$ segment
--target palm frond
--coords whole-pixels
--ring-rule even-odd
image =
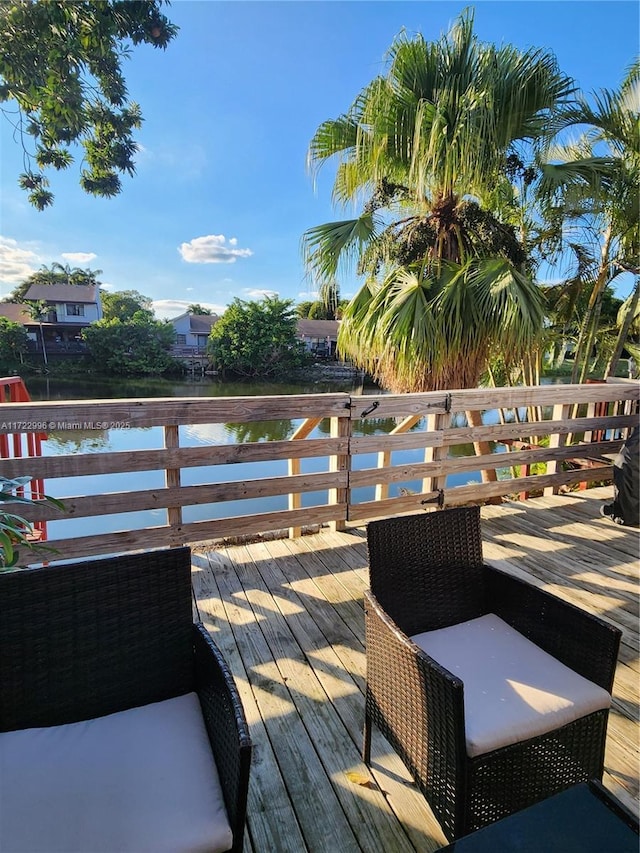
[[[323,122],[316,131],[309,146],[308,155],[308,164],[311,168],[315,163],[320,163],[337,154],[348,152],[355,146],[358,128],[357,122],[346,114],[335,119]]]
[[[566,208],[575,205],[578,199],[593,199],[597,206],[598,199],[607,203],[619,164],[611,157],[587,157],[571,158],[571,149],[563,152],[567,159],[563,162],[554,163],[548,162],[540,164],[540,178],[538,186],[538,194],[542,200],[563,198]]]
[[[533,346],[542,329],[544,317],[544,295],[535,283],[506,260],[501,258],[487,259],[475,259],[470,262],[466,274],[466,281],[473,294],[478,322],[484,324],[484,335],[492,340],[494,346],[498,346],[510,364],[514,360],[520,360]]]
[[[335,279],[341,263],[347,268],[357,260],[364,248],[377,233],[378,225],[376,218],[370,213],[366,213],[354,219],[332,222],[310,228],[303,234],[302,247],[306,264],[320,283]]]
[[[356,164],[350,161],[346,161],[339,164],[336,173],[332,194],[332,200],[338,205],[342,207],[346,207],[348,203],[356,200],[359,195],[364,195],[370,188],[369,182],[364,182]]]

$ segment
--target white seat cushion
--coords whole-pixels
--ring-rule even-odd
[[[161,853],[217,853],[231,848],[232,834],[197,695],[192,693],[96,719],[56,727],[28,729],[0,734],[0,850],[4,853]]]
[[[467,754],[472,757],[549,732],[589,714],[609,707],[612,701],[608,692],[573,671],[528,640],[496,615],[490,614],[460,624],[413,636],[412,640],[431,657],[464,682],[465,731]]]

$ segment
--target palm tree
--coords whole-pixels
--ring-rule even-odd
[[[31,319],[39,323],[41,340],[43,352],[43,361],[46,366],[48,364],[48,360],[42,323],[43,319],[48,315],[49,308],[45,300],[40,300],[36,301],[30,301],[25,303],[25,311]]]
[[[638,333],[640,325],[640,277],[636,276],[635,287],[631,294],[621,307],[617,317],[618,334],[614,349],[609,359],[605,372],[605,378],[616,375],[617,366],[625,346],[630,350],[632,346],[628,339],[629,334]]]
[[[187,309],[188,314],[204,316],[211,316],[213,312],[208,308],[203,307],[200,303],[196,303],[194,304],[190,304]]]
[[[640,115],[640,60],[630,67],[618,91],[604,90],[593,96],[593,106],[583,96],[578,97],[576,103],[558,112],[551,124],[552,137],[571,128],[588,126],[581,137],[569,145],[551,147],[547,154],[549,162],[544,169],[540,187],[541,197],[561,212],[565,229],[581,230],[583,243],[590,242],[594,261],[592,274],[583,284],[590,294],[582,322],[575,355],[573,380],[583,381],[588,373],[591,355],[598,332],[604,294],[613,281],[624,273],[631,273],[635,278],[634,291],[640,274],[640,198],[638,191],[640,180],[640,135],[637,128]],[[606,375],[613,374],[629,327],[622,324],[613,357],[609,362]]]
[[[94,285],[98,283],[97,276],[101,274],[103,270],[96,270],[84,269],[77,267],[72,267],[68,264],[61,264],[58,262],[51,263],[51,271],[55,282],[73,285]]]
[[[550,111],[571,97],[573,82],[559,71],[554,55],[540,50],[517,51],[513,46],[496,47],[478,42],[473,32],[473,14],[468,10],[437,43],[400,35],[390,47],[387,71],[362,90],[346,114],[321,124],[311,142],[308,159],[313,167],[338,159],[333,198],[343,204],[366,199],[359,217],[310,228],[302,238],[307,264],[318,283],[332,282],[341,263],[357,261],[358,272],[367,276],[365,284],[346,309],[337,343],[340,351],[394,392],[476,386],[492,351],[499,349],[512,361],[529,351],[542,325],[543,299],[527,272],[525,251],[513,225],[495,215],[498,190],[507,184],[509,159],[540,138]]]
[[[54,261],[50,266],[43,265],[20,284],[18,284],[7,298],[7,300],[16,303],[23,303],[27,293],[32,285],[72,284],[79,285],[94,285],[99,283],[97,277],[102,274],[102,270],[93,271],[89,269],[73,268],[68,264],[64,265]]]

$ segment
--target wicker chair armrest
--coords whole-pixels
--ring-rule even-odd
[[[443,683],[449,684],[454,691],[462,688],[464,682],[429,656],[406,635],[386,612],[380,603],[370,591],[365,591],[364,595],[365,611],[366,616],[375,615],[379,621],[381,630],[386,636],[386,640],[399,652],[406,653],[417,659],[419,668],[424,672],[433,671],[435,678],[443,681]]]
[[[496,614],[537,645],[579,674],[611,692],[613,683],[621,635],[620,630],[595,616],[531,584],[515,578],[504,572],[489,566],[485,566],[486,610]]]
[[[463,682],[422,651],[407,635],[402,632],[370,591],[364,593],[367,667],[367,712],[400,755],[440,820],[447,823],[451,796],[462,797],[465,780],[464,766],[466,761]],[[460,828],[451,826],[452,831]]]
[[[233,853],[240,853],[243,847],[252,746],[242,704],[232,675],[221,653],[201,623],[193,625],[195,661],[195,683],[201,706],[205,724],[218,770],[228,816],[233,833]]]

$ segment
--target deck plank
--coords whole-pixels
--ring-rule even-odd
[[[277,607],[262,596],[258,582],[242,587],[243,565],[248,559],[240,559],[237,550],[234,554],[236,574],[232,572],[225,576],[227,582],[220,592],[229,600],[237,599],[255,614],[255,623],[244,622],[235,633],[249,679],[299,824],[308,849],[341,849],[347,851],[359,851],[360,847],[340,805],[338,798],[319,758],[301,711],[302,689],[295,698],[287,682],[290,671],[296,664],[303,668],[304,661],[285,629]],[[327,704],[326,699],[318,704],[318,712]],[[327,822],[327,814],[333,817]]]
[[[304,572],[296,557],[289,553],[284,542],[269,542],[262,552],[252,552],[268,556],[255,565],[267,588],[282,590],[277,602],[288,626],[277,618],[273,620],[273,648],[287,635],[286,626],[291,632],[286,652],[278,662],[289,689],[296,697],[296,703],[327,774],[332,781],[337,796],[362,849],[375,849],[377,844],[400,851],[414,850],[413,845],[399,834],[397,822],[360,757],[359,750],[361,720],[361,691],[345,669],[333,646],[307,611],[307,595],[317,596],[314,580],[307,576],[305,584]],[[346,642],[357,645],[360,658],[364,657],[360,641],[353,637]],[[317,564],[311,563],[312,572],[317,573]]]
[[[206,556],[194,554],[192,558],[196,570],[193,574],[193,582],[200,618],[225,656],[238,687],[254,744],[248,802],[248,813],[261,818],[252,820],[252,832],[245,832],[245,844],[249,839],[255,853],[265,850],[275,850],[292,853],[305,849],[303,837],[256,699],[248,678],[232,626],[244,620],[235,602],[224,602],[216,581],[221,574],[232,570],[232,563],[224,561],[224,555],[217,553]]]
[[[400,759],[374,728],[371,768],[363,766],[360,755],[364,705],[365,669],[363,594],[368,585],[366,534],[363,527],[340,532],[325,531],[291,540],[269,540],[194,553],[193,585],[197,611],[228,660],[247,712],[254,748],[248,812],[247,850],[262,853],[361,851],[365,853],[431,853],[445,844],[445,838],[425,799],[418,793]],[[611,497],[608,487],[482,508],[483,547],[486,561],[533,583],[621,627],[623,635],[607,739],[604,784],[637,813],[639,797],[638,531],[618,527],[598,514],[600,503]]]
[[[360,696],[348,695],[348,709],[345,702],[336,703],[344,724],[348,729],[359,753],[361,748],[364,713],[362,698],[365,686],[364,626],[362,606],[362,593],[368,586],[367,551],[363,530],[332,534],[327,531],[300,539],[269,543],[266,548],[276,557],[290,553],[299,556],[299,566],[289,560],[277,560],[289,581],[298,588],[311,593],[315,600],[315,618],[324,625],[321,642],[334,637],[340,623],[335,607],[326,609],[326,602],[308,583],[305,574],[311,575],[319,590],[331,590],[338,604],[344,601],[335,584],[335,577],[349,591],[358,606],[356,627],[359,643],[356,650],[332,640],[334,648],[361,690]],[[427,803],[415,788],[408,772],[396,754],[378,732],[374,731],[372,755],[377,756],[369,770],[413,844],[410,849],[418,849],[427,853],[440,849],[445,839]],[[364,850],[399,850],[401,843],[397,831],[384,847],[380,838],[374,848],[367,846]],[[319,560],[324,566],[324,571],[319,575]],[[342,619],[345,615],[344,609],[338,608]]]

